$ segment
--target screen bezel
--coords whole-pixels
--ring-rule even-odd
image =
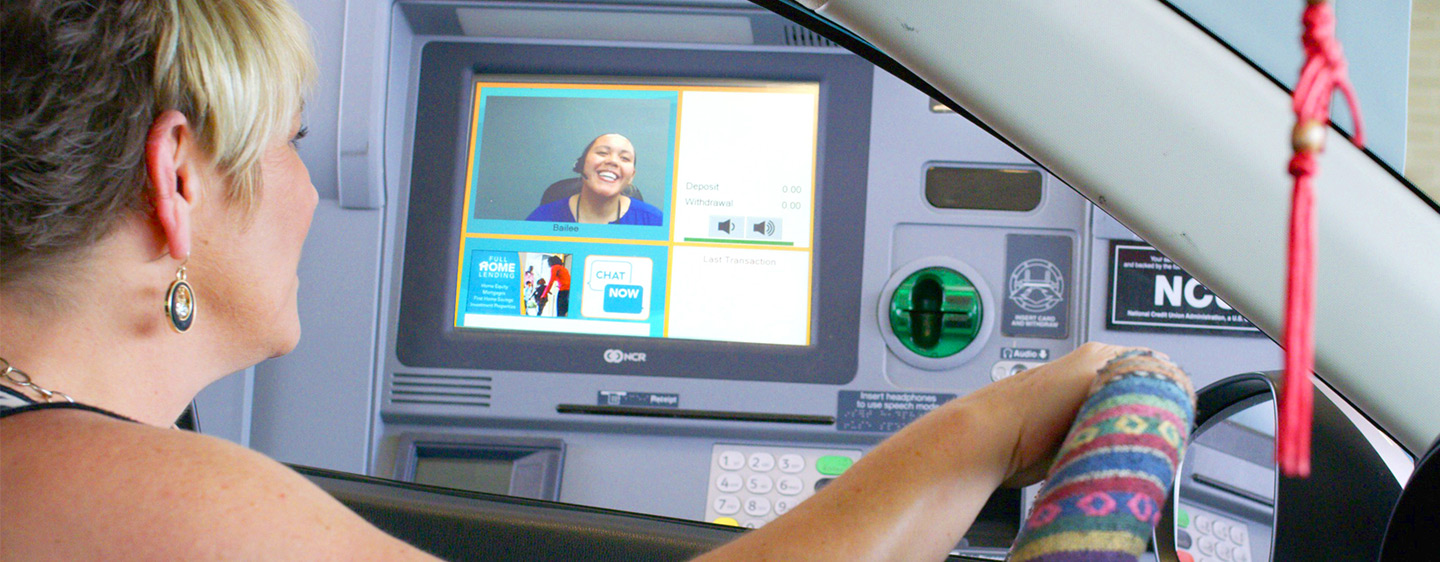
[[[396,358],[406,366],[418,367],[772,381],[829,384],[847,384],[856,373],[870,112],[873,67],[857,57],[840,54],[512,44],[432,42],[423,47],[416,103],[404,239],[403,267],[399,268],[400,300],[394,341]],[[734,80],[772,82],[814,82],[820,85],[813,243],[811,344],[803,346],[458,328],[454,324],[456,259],[462,238],[465,172],[474,81],[480,77],[517,75],[571,77],[646,77],[659,81]],[[606,351],[620,349],[631,359],[620,362],[605,361]]]

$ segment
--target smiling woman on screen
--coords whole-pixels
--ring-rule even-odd
[[[635,150],[630,140],[623,135],[611,133],[602,135],[591,141],[577,161],[573,170],[580,174],[581,188],[579,193],[538,207],[525,219],[530,221],[571,222],[599,224],[620,224],[658,226],[662,224],[662,213],[657,207],[625,195],[626,188],[632,184],[635,173]]]

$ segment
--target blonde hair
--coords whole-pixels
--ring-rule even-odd
[[[190,119],[200,141],[222,174],[231,179],[227,196],[247,209],[254,205],[260,182],[260,158],[271,140],[288,132],[292,117],[301,111],[306,93],[314,84],[316,69],[310,49],[308,27],[285,0],[233,1],[195,0],[167,0],[170,21],[156,47],[154,76],[157,110],[178,109]]]
[[[197,140],[226,179],[225,198],[249,212],[259,197],[261,158],[268,144],[287,132],[316,75],[307,25],[285,0],[48,0],[0,2],[0,56],[5,62],[0,81],[0,146],[7,155],[0,162],[0,289],[26,283],[44,288],[124,219],[149,211],[144,153],[149,129],[160,112],[176,109],[188,117]]]

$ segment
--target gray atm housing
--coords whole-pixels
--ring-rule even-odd
[[[695,377],[682,370],[641,375],[586,372],[586,365],[603,365],[597,352],[561,372],[442,368],[406,363],[401,304],[407,257],[407,223],[430,210],[413,208],[414,147],[426,139],[406,138],[399,186],[389,197],[382,310],[381,370],[369,470],[378,475],[403,474],[401,436],[417,432],[475,439],[537,437],[560,439],[566,445],[558,498],[562,501],[694,519],[704,516],[712,448],[718,443],[868,450],[886,433],[841,431],[835,424],[790,422],[835,417],[841,391],[905,391],[964,395],[992,381],[992,373],[1039,362],[1001,358],[1003,349],[1043,350],[1055,358],[1091,338],[1183,349],[1174,353],[1203,383],[1237,371],[1275,367],[1278,355],[1264,338],[1112,333],[1104,328],[1109,240],[1135,238],[1056,179],[1044,173],[1040,205],[1028,212],[950,210],[933,207],[924,196],[925,170],[936,165],[1040,170],[1024,157],[957,114],[933,111],[928,97],[888,74],[866,66],[870,103],[864,108],[869,132],[865,182],[856,190],[818,188],[821,207],[842,197],[863,197],[863,223],[821,222],[816,230],[851,229],[850,240],[863,240],[860,262],[830,273],[839,287],[858,288],[858,298],[839,303],[854,326],[831,327],[855,340],[853,372],[829,373],[843,384],[803,382],[776,372],[767,380],[727,380]],[[882,335],[882,291],[895,273],[931,265],[960,265],[990,288],[982,297],[987,315],[1001,316],[1007,283],[1007,237],[1014,235],[1055,236],[1071,242],[1064,309],[1069,322],[1061,337],[1010,337],[996,321],[971,359],[943,370],[913,366],[888,347]],[[404,131],[421,130],[415,93],[424,91],[426,57],[474,52],[477,66],[492,65],[483,55],[505,49],[557,52],[618,49],[617,53],[663,50],[697,57],[790,57],[800,61],[866,63],[835,46],[768,44],[733,45],[549,40],[538,50],[533,40],[432,35],[397,42],[392,58],[408,64]],[[606,391],[676,394],[682,409],[718,413],[776,415],[776,420],[680,419],[564,412],[564,405],[592,405]],[[401,4],[399,19],[453,17],[449,8]],[[738,7],[731,15],[750,19],[754,30],[790,25],[772,15]],[[765,365],[743,352],[732,353],[734,370],[766,371]],[[822,160],[854,154],[854,147],[822,146]],[[676,342],[641,340],[633,348],[655,350]],[[441,241],[428,247],[450,259],[452,250]],[[425,220],[452,224],[456,217],[423,215]],[[412,28],[445,29],[441,22],[423,21]],[[812,74],[807,67],[795,67],[792,80]],[[432,295],[437,302],[453,301],[453,293]],[[560,65],[553,61],[531,61],[538,68]],[[453,279],[453,271],[435,271],[436,277]]]

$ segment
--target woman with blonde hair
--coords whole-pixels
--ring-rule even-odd
[[[428,555],[381,532],[284,465],[228,442],[171,428],[200,389],[230,373],[293,349],[301,335],[296,302],[298,261],[318,196],[294,145],[304,134],[300,121],[303,98],[315,75],[305,24],[284,0],[11,0],[0,5],[0,121],[0,475],[0,560],[67,559],[425,559]],[[1117,349],[1088,345],[1054,364],[1017,376],[939,409],[875,449],[843,477],[785,517],[714,554],[718,557],[787,556],[786,551],[827,558],[944,556],[1001,480],[1034,477],[1056,446],[1096,370]]]

